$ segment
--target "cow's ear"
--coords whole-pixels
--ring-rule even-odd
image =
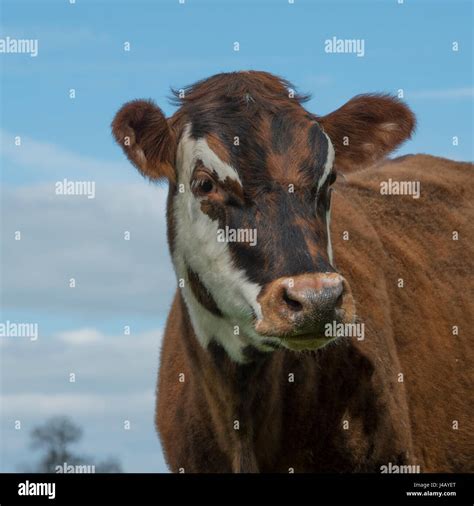
[[[335,149],[335,166],[342,171],[350,171],[370,164],[385,156],[410,137],[415,127],[415,117],[411,110],[402,102],[394,97],[386,95],[360,95],[355,97],[335,111],[323,117],[319,117],[318,120],[331,140]]]
[[[155,180],[165,178],[174,182],[176,178],[174,166],[176,151],[176,137],[161,109],[156,106],[152,101],[136,100],[127,103],[117,112],[111,126],[114,137],[121,146],[129,159],[145,177]]]

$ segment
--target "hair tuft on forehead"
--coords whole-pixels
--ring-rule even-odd
[[[258,71],[242,71],[238,72],[222,73],[206,79],[201,80],[191,85],[178,90],[172,88],[173,95],[170,99],[172,104],[183,107],[199,102],[213,102],[223,100],[234,102],[240,102],[244,105],[263,103],[267,105],[272,104],[282,106],[290,103],[301,104],[309,100],[311,96],[297,93],[296,89],[289,81],[266,72]]]

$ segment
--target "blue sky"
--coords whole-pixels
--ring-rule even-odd
[[[39,322],[40,338],[34,343],[0,339],[2,392],[2,470],[13,471],[31,456],[27,447],[28,430],[51,414],[70,412],[85,428],[84,453],[119,456],[126,471],[162,471],[166,470],[152,423],[154,386],[161,333],[173,292],[174,280],[166,247],[164,217],[165,187],[153,187],[141,179],[111,139],[109,124],[122,103],[135,98],[152,98],[170,115],[175,109],[167,103],[171,85],[177,88],[218,72],[247,69],[266,70],[285,77],[313,97],[306,107],[317,114],[329,113],[360,92],[404,92],[404,98],[419,118],[416,135],[399,150],[399,154],[421,152],[462,160],[472,160],[473,108],[472,2],[460,0],[382,0],[374,1],[246,0],[206,1],[202,0],[114,1],[2,1],[1,37],[38,39],[38,55],[0,53],[1,79],[2,257],[2,320]],[[92,200],[54,195],[54,183],[64,178],[97,182],[97,198]],[[332,37],[365,40],[365,55],[324,53],[324,41]],[[72,369],[78,372],[79,381],[73,387],[64,380]],[[71,291],[66,282],[72,275],[79,279],[77,288]],[[12,419],[24,421],[22,431],[12,430]],[[132,419],[132,431],[123,432],[122,420]],[[132,326],[132,336],[123,337],[123,325]],[[15,230],[22,230],[22,241],[12,240]],[[131,241],[123,241],[123,231],[131,231]],[[14,136],[21,136],[22,147],[14,146]],[[76,99],[69,99],[69,89],[75,89]],[[125,42],[130,42],[130,51],[124,51]],[[451,50],[456,41],[460,50]]]

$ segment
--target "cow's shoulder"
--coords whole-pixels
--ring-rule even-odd
[[[374,185],[390,177],[404,178],[407,180],[412,180],[416,179],[427,184],[434,184],[447,187],[451,192],[455,192],[458,184],[472,177],[472,172],[474,168],[474,163],[451,160],[446,158],[423,154],[410,154],[391,159],[387,159],[346,176],[345,180],[351,183],[353,186]]]

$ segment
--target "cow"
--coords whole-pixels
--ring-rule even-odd
[[[113,134],[129,159],[147,179],[168,181],[167,220],[168,242],[178,284],[163,338],[157,391],[156,424],[168,465],[174,473],[265,473],[378,472],[389,467],[419,469],[423,472],[465,472],[474,470],[473,358],[472,333],[472,241],[472,164],[421,154],[390,159],[386,156],[414,133],[415,116],[404,102],[385,94],[358,95],[333,112],[320,116],[307,111],[303,105],[308,96],[298,94],[289,82],[264,71],[221,73],[176,92],[177,111],[169,118],[150,100],[130,101],[119,110],[112,123]]]

